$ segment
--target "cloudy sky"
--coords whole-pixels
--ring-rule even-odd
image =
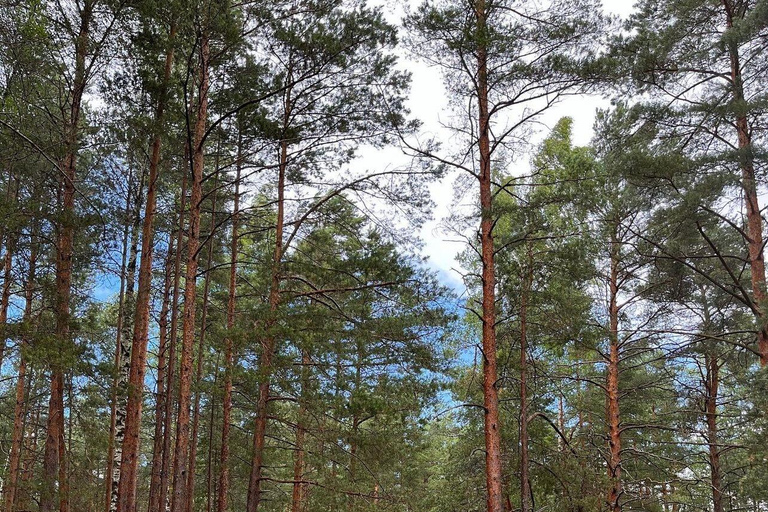
[[[463,290],[459,266],[455,260],[456,255],[463,249],[463,243],[443,232],[439,227],[441,220],[445,219],[452,206],[454,177],[449,177],[431,186],[432,199],[436,205],[432,221],[422,226],[421,236],[425,243],[423,252],[429,259],[430,265],[439,272],[442,281],[461,291]],[[423,122],[423,130],[440,133],[440,119],[447,116],[447,103],[439,69],[430,67],[403,54],[402,65],[412,73],[412,87],[408,106],[414,116]],[[569,98],[556,105],[540,119],[542,123],[535,138],[539,141],[561,117],[570,116],[574,121],[574,143],[582,145],[588,143],[592,136],[596,109],[608,107],[609,101],[599,97],[580,97]],[[632,12],[634,0],[603,0],[605,11],[624,17]],[[391,152],[363,155],[370,166],[397,165],[396,158]],[[404,11],[403,4],[389,5],[388,14],[392,22],[399,22]],[[521,164],[527,165],[528,156],[523,156]],[[416,5],[417,0],[411,0],[411,5]]]

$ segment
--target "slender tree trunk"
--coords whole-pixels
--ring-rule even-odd
[[[310,362],[309,355],[306,350],[302,350],[301,387],[295,444],[294,461],[294,479],[292,493],[291,508],[291,512],[302,512],[304,508],[304,494],[305,486],[304,482],[305,464],[304,438],[306,425],[306,403],[308,391],[308,370]]]
[[[5,234],[7,235],[5,252],[3,260],[3,281],[2,292],[0,295],[0,372],[1,370],[5,354],[6,344],[7,317],[11,294],[13,259],[16,248],[18,233],[10,232]],[[9,180],[8,187],[16,190],[10,192],[9,196],[11,196],[14,203],[18,202],[18,181],[14,187],[12,175],[9,175]]]
[[[271,283],[269,296],[270,316],[267,322],[259,365],[263,380],[260,382],[254,433],[253,455],[246,506],[246,512],[256,512],[260,503],[267,416],[267,410],[269,399],[271,374],[273,370],[273,360],[276,344],[275,336],[271,331],[275,323],[280,302],[281,266],[284,248],[283,243],[285,179],[288,157],[288,142],[284,137],[280,144],[280,159],[278,167],[277,205],[277,215],[274,254],[271,269]],[[283,133],[287,132],[291,111],[291,88],[285,92]]]
[[[21,461],[22,446],[24,439],[24,421],[26,410],[26,392],[25,385],[27,365],[27,360],[25,352],[29,342],[29,330],[32,319],[32,309],[34,289],[36,278],[37,244],[35,232],[33,232],[30,250],[28,274],[25,290],[25,305],[23,317],[24,329],[21,340],[21,345],[19,353],[19,364],[16,387],[14,417],[8,475],[4,487],[4,512],[13,512],[19,479],[19,472]]]
[[[230,256],[229,289],[227,307],[227,334],[225,338],[225,378],[222,402],[222,423],[219,484],[217,506],[217,512],[226,512],[227,508],[229,485],[229,442],[231,423],[232,400],[233,346],[232,333],[235,328],[237,291],[237,272],[239,223],[240,185],[242,165],[242,136],[239,132],[238,139],[234,202],[233,208]]]
[[[86,62],[93,5],[91,0],[85,0],[80,13],[80,24],[76,41],[74,70],[69,117],[66,121],[64,132],[64,146],[66,153],[61,165],[61,218],[59,222],[56,247],[56,286],[55,297],[56,337],[59,345],[58,358],[51,366],[51,388],[46,433],[43,470],[43,483],[40,502],[40,512],[53,512],[58,504],[60,512],[69,512],[68,484],[66,477],[66,449],[63,442],[64,438],[64,368],[62,360],[65,348],[70,346],[70,304],[75,226],[76,165],[81,105],[87,82]]]
[[[607,501],[610,512],[621,512],[620,498],[622,493],[621,470],[621,439],[619,401],[619,363],[620,359],[619,348],[618,319],[619,314],[618,297],[619,287],[618,283],[619,253],[620,248],[616,232],[618,226],[614,226],[610,247],[609,312],[609,339],[610,347],[608,363],[606,388],[607,392],[607,418],[609,442],[609,454],[608,467],[609,487],[607,495]]]
[[[214,498],[217,496],[215,487],[214,474],[218,474],[214,470],[215,466],[213,457],[214,451],[214,435],[216,419],[216,412],[215,395],[212,395],[209,405],[210,412],[208,434],[208,446],[206,476],[206,512],[212,512]],[[219,380],[220,370],[220,359],[219,354],[217,354],[214,373],[213,390],[217,389]]]
[[[204,172],[204,136],[206,131],[209,79],[209,41],[207,33],[204,29],[200,44],[200,59],[198,104],[193,137],[192,158],[192,182],[190,199],[189,232],[187,243],[187,263],[185,277],[184,307],[182,329],[182,348],[179,378],[179,401],[176,431],[177,435],[174,453],[173,486],[170,512],[181,512],[186,505],[187,477],[189,468],[190,416],[190,401],[196,308],[196,275],[198,271],[200,223],[202,196],[202,184]]]
[[[130,376],[131,348],[127,340],[132,337],[133,327],[133,314],[137,300],[134,292],[138,251],[138,243],[141,224],[141,207],[143,194],[144,176],[138,182],[131,238],[131,246],[126,271],[126,282],[123,305],[124,309],[121,313],[119,332],[117,339],[117,349],[119,353],[117,371],[117,380],[115,392],[115,413],[113,449],[113,458],[111,472],[111,481],[109,489],[109,511],[116,512],[118,501],[118,492],[121,469],[122,455],[122,446],[125,435],[126,418]]]
[[[216,225],[216,203],[218,179],[218,160],[216,166],[217,177],[214,183],[214,189],[212,197],[211,229],[209,235],[203,294],[203,302],[201,312],[200,332],[195,380],[196,389],[193,410],[192,430],[190,450],[189,468],[187,482],[187,497],[185,507],[185,512],[192,512],[194,497],[197,450],[199,427],[201,392],[199,388],[202,380],[203,366],[205,355],[205,337],[207,326],[207,316],[210,286],[210,275],[212,266],[213,250],[214,243],[213,238]]]
[[[175,373],[176,363],[176,352],[178,337],[178,319],[180,292],[181,260],[181,250],[184,234],[187,187],[187,175],[185,171],[182,183],[175,259],[174,267],[173,301],[172,305],[168,363],[167,380],[164,409],[164,420],[161,478],[156,507],[150,509],[149,512],[157,510],[166,510],[167,502],[167,497],[171,475],[171,448],[174,396]],[[184,157],[189,157],[187,152]]]
[[[719,384],[719,373],[720,367],[717,357],[706,353],[705,358],[706,369],[705,376],[705,411],[707,427],[707,442],[709,453],[710,472],[712,489],[713,507],[713,512],[724,512],[724,507],[722,479],[722,471],[720,461],[720,449],[718,441],[718,414],[717,407]]]
[[[738,138],[739,162],[742,174],[742,185],[747,216],[747,227],[746,231],[751,275],[751,282],[759,326],[758,335],[758,345],[761,366],[768,366],[768,327],[765,316],[766,298],[766,275],[764,257],[762,222],[758,195],[754,161],[754,152],[747,113],[740,111],[736,115],[735,124]],[[745,100],[738,43],[730,39],[728,44],[733,105],[741,105]],[[732,0],[722,0],[725,9],[728,29],[732,29],[736,14]]]
[[[123,231],[123,239],[121,259],[117,328],[114,361],[114,371],[111,396],[110,417],[110,427],[108,445],[107,468],[106,467],[104,510],[109,512],[112,504],[112,493],[113,479],[109,476],[113,474],[113,469],[115,461],[115,433],[117,422],[118,385],[120,377],[121,356],[124,342],[122,338],[126,311],[125,304],[125,294],[127,270],[130,247],[131,227],[126,221]],[[126,200],[125,211],[126,219],[130,215],[132,199],[131,191],[129,186]],[[130,183],[134,180],[129,178]]]
[[[527,248],[528,253],[526,274],[523,279],[520,310],[520,337],[521,341],[520,348],[520,461],[521,493],[521,512],[531,512],[532,508],[529,469],[529,459],[528,412],[527,367],[527,352],[528,348],[527,329],[527,323],[528,303],[532,285],[533,269],[533,262],[530,241]]]
[[[141,260],[134,318],[134,327],[130,360],[130,370],[127,401],[120,476],[118,486],[117,512],[136,512],[136,494],[138,474],[138,461],[140,445],[140,431],[149,329],[149,312],[152,272],[152,262],[154,243],[154,219],[156,207],[157,182],[159,174],[162,124],[167,86],[170,76],[173,58],[173,42],[176,26],[172,26],[170,32],[170,42],[165,58],[165,66],[163,82],[155,113],[155,132],[150,160],[146,204],[142,232]]]
[[[481,221],[480,225],[482,270],[482,336],[485,458],[485,465],[487,496],[487,512],[503,512],[501,445],[499,414],[499,403],[497,385],[497,370],[495,275],[493,228],[494,224],[493,213],[492,177],[490,141],[490,118],[488,102],[488,84],[487,51],[484,40],[487,29],[486,20],[486,0],[476,0],[475,9],[478,42],[476,50],[477,58],[477,81],[479,137],[478,141],[480,174],[479,174]]]
[[[166,391],[166,385],[168,366],[168,318],[170,307],[174,253],[173,239],[171,238],[166,256],[162,303],[158,323],[159,338],[158,359],[158,373],[156,389],[155,420],[148,506],[149,512],[160,509],[158,499],[162,474],[162,460],[164,432],[164,415],[165,405],[168,398]]]
[[[33,412],[34,416],[30,424],[26,441],[26,446],[21,479],[22,484],[17,491],[24,488],[25,492],[18,494],[18,510],[22,511],[31,510],[29,503],[31,500],[30,486],[34,475],[34,466],[36,461],[39,438],[40,411],[41,407],[36,406]],[[31,401],[30,397],[34,396],[38,390],[37,384],[38,380],[34,372],[30,372],[27,388],[30,391],[27,393],[26,404],[27,409],[25,417],[30,415],[31,405]]]

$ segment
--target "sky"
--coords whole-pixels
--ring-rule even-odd
[[[428,259],[428,265],[437,271],[441,281],[459,292],[465,290],[461,278],[461,268],[456,259],[457,254],[465,248],[463,242],[440,230],[440,224],[449,214],[453,203],[454,174],[430,186],[432,200],[435,204],[432,220],[421,226],[421,237],[424,243],[423,253]],[[407,105],[413,116],[422,122],[422,131],[440,133],[440,119],[448,117],[447,102],[439,70],[416,60],[403,51],[401,55],[401,66],[412,74],[411,92]],[[593,126],[597,109],[609,107],[609,100],[596,96],[579,96],[565,99],[553,107],[539,119],[540,123],[532,142],[536,144],[541,141],[560,118],[568,116],[573,119],[573,136],[575,145],[587,145],[593,136]],[[385,166],[398,165],[398,159],[404,158],[389,151],[383,153],[363,153],[362,163],[371,166]],[[634,0],[603,0],[604,11],[624,18],[632,12]],[[392,23],[399,23],[405,8],[401,2],[386,8],[387,15]],[[522,155],[515,164],[526,166],[531,155]],[[416,5],[418,0],[411,0],[410,5]]]

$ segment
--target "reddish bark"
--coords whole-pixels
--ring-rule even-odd
[[[521,499],[521,512],[528,512],[532,511],[529,463],[528,412],[527,371],[527,350],[528,346],[527,331],[527,325],[528,303],[532,285],[533,265],[530,241],[528,244],[527,272],[523,279],[523,284],[521,296],[520,313],[520,418],[520,455]]]
[[[746,241],[748,246],[752,290],[758,325],[758,346],[761,366],[768,366],[768,328],[765,317],[766,287],[766,278],[762,221],[759,202],[750,127],[746,113],[738,113],[735,120],[740,156],[739,163],[742,175],[741,183],[743,191],[747,217]],[[733,105],[741,105],[745,100],[738,43],[732,38],[728,42]],[[733,28],[735,9],[730,0],[723,0],[728,30]]]
[[[210,276],[212,264],[213,250],[214,243],[212,239],[216,225],[216,202],[218,178],[218,174],[214,184],[214,191],[212,197],[211,229],[208,240],[208,246],[204,284],[200,326],[200,332],[195,380],[196,389],[193,410],[192,431],[190,449],[189,468],[187,482],[187,497],[185,507],[185,512],[192,512],[194,499],[195,475],[199,426],[201,393],[199,387],[202,380],[202,375],[205,352],[205,337],[207,326],[207,316],[210,286]],[[215,170],[218,173],[218,162]]]
[[[209,61],[210,53],[208,34],[204,31],[201,38],[200,48],[199,91],[196,117],[193,135],[192,154],[192,179],[190,199],[189,226],[189,234],[187,242],[187,263],[186,267],[182,331],[182,347],[179,377],[179,398],[174,455],[173,482],[170,512],[181,512],[186,505],[187,487],[187,477],[189,466],[190,418],[190,402],[196,309],[196,281],[199,259],[198,255],[204,166],[204,138],[206,129],[209,81]]]
[[[59,347],[57,359],[61,359],[71,342],[70,323],[70,302],[72,283],[72,264],[75,228],[75,187],[79,129],[81,106],[87,83],[86,62],[93,5],[90,0],[86,0],[80,12],[80,20],[74,56],[75,64],[71,93],[71,102],[69,116],[65,123],[63,145],[66,151],[60,167],[61,217],[57,225],[55,304],[56,327],[55,331]],[[64,367],[61,360],[51,361],[51,388],[46,433],[43,468],[43,484],[40,501],[40,512],[52,512],[58,504],[60,512],[68,512],[68,486],[66,475],[64,436],[64,402],[63,395]]]
[[[490,118],[488,100],[488,82],[487,49],[483,41],[486,30],[486,0],[476,0],[475,11],[478,38],[479,42],[476,49],[477,61],[478,129],[480,205],[481,215],[480,227],[482,270],[482,335],[483,369],[485,464],[488,512],[502,512],[503,508],[501,446],[497,381],[497,365],[495,277],[493,226],[493,196],[491,187],[492,179],[490,140]]]
[[[277,202],[277,212],[275,242],[271,272],[271,281],[269,297],[270,316],[265,325],[265,334],[262,344],[262,352],[259,362],[259,368],[262,375],[262,380],[259,385],[259,392],[255,422],[254,434],[253,453],[246,507],[246,512],[257,512],[261,496],[261,485],[267,418],[267,410],[270,392],[270,381],[273,368],[273,360],[276,344],[275,336],[270,332],[276,321],[277,311],[280,303],[281,265],[284,251],[283,242],[284,214],[285,177],[288,159],[288,141],[284,138],[280,144],[280,159],[278,167]],[[287,131],[289,121],[291,113],[291,91],[289,87],[285,92],[284,107],[283,132]]]
[[[26,330],[22,335],[19,356],[19,364],[16,387],[13,428],[8,474],[4,487],[4,512],[13,512],[18,484],[24,431],[24,420],[26,413],[26,399],[25,384],[27,365],[25,351],[29,341],[29,335]],[[31,244],[27,282],[25,288],[25,306],[23,316],[23,322],[28,328],[32,319],[32,308],[34,285],[36,277],[37,245],[34,240]]]
[[[616,233],[617,226],[614,226],[610,246],[609,308],[609,340],[610,348],[608,360],[606,388],[607,392],[606,409],[609,444],[608,474],[609,480],[609,487],[607,495],[608,508],[610,512],[621,512],[620,498],[622,493],[621,470],[621,440],[619,398],[619,363],[620,359],[619,348],[618,321],[619,310],[618,301],[619,283],[618,285],[619,253],[620,248]]]
[[[159,174],[161,139],[161,127],[165,103],[164,93],[170,76],[173,58],[173,45],[169,44],[165,59],[164,83],[155,113],[155,132],[150,160],[145,212],[142,230],[141,260],[134,318],[134,327],[128,384],[128,398],[126,406],[125,433],[122,445],[122,458],[118,492],[117,512],[136,512],[136,493],[138,473],[138,461],[140,445],[140,431],[147,352],[149,324],[149,309],[152,273],[152,263],[154,244],[154,220],[156,205],[157,182]],[[171,42],[174,38],[175,30],[172,26],[170,34]]]
[[[225,378],[222,402],[222,425],[220,463],[221,467],[219,481],[217,512],[226,512],[227,507],[229,484],[229,442],[232,405],[232,397],[233,347],[232,332],[235,325],[236,315],[237,285],[238,236],[239,222],[240,186],[242,163],[242,136],[238,135],[238,142],[234,202],[233,208],[230,256],[229,289],[227,307],[227,335],[225,339]]]
[[[712,490],[713,512],[724,512],[722,477],[722,470],[720,462],[720,447],[718,443],[718,414],[717,407],[719,384],[719,374],[720,366],[716,356],[707,354],[705,358],[706,369],[705,374],[705,412],[707,428],[707,442],[709,454],[710,474]]]

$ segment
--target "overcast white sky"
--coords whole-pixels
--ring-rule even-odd
[[[464,247],[462,242],[453,240],[439,229],[439,224],[449,213],[453,196],[453,178],[449,177],[431,186],[432,199],[435,203],[434,219],[421,227],[421,236],[425,243],[423,254],[428,257],[430,265],[440,273],[441,281],[461,292],[464,289],[455,257]],[[423,122],[423,128],[428,131],[439,131],[439,119],[447,115],[447,103],[439,70],[404,56],[402,60],[403,66],[412,73],[412,83],[410,97],[407,105],[414,116]],[[556,105],[539,120],[544,124],[536,135],[536,142],[545,136],[549,130],[561,117],[570,116],[574,121],[574,142],[579,145],[586,145],[592,137],[596,109],[608,107],[609,102],[599,97],[580,97],[569,98]],[[605,11],[625,18],[632,12],[634,0],[603,0]],[[383,162],[391,155],[388,151],[383,153],[379,152],[376,156],[363,154],[363,163],[370,166],[397,165],[394,161]],[[403,5],[399,4],[388,8],[388,14],[393,22],[399,22],[403,12]],[[420,0],[410,0],[411,6],[416,5]],[[527,161],[529,157],[522,157],[523,163]]]

